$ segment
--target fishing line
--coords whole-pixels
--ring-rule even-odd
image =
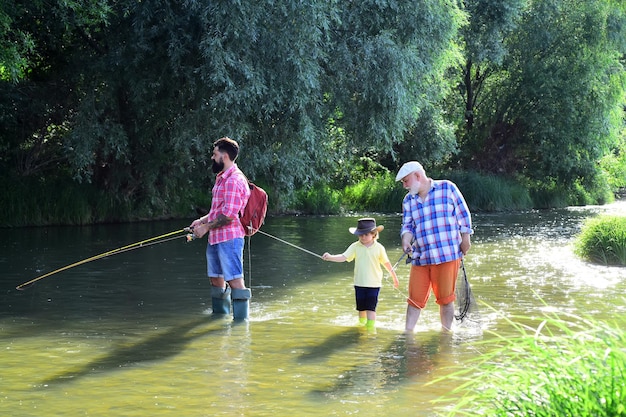
[[[251,257],[251,236],[248,236],[248,282],[248,288],[252,288],[252,283],[251,285],[252,277]]]
[[[99,254],[68,265],[35,278],[21,284],[16,287],[17,290],[22,290],[38,281],[53,275],[86,263],[132,250],[165,242],[183,237],[187,237],[186,235],[182,236],[171,237],[171,236],[183,233],[189,233],[190,231],[187,227],[185,229],[174,231],[158,236],[147,239],[112,250]]]
[[[323,259],[321,255],[315,253],[303,248],[291,243],[272,235],[262,231],[263,230],[257,229],[256,231],[267,236],[286,244],[302,251],[319,258]]]
[[[392,267],[392,270],[396,270],[398,266],[398,265],[404,257],[408,255],[408,253],[404,252]],[[409,296],[399,289],[400,288],[392,287],[401,295],[408,300],[411,300]],[[385,278],[388,282],[389,280],[390,274],[385,274]],[[411,258],[407,258],[407,263],[409,263]],[[392,285],[393,286],[393,282]]]

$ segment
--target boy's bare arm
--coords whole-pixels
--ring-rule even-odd
[[[392,266],[390,262],[386,262],[384,265],[385,267],[392,277],[393,278],[394,288],[398,288],[399,284],[396,273]]]
[[[346,261],[346,257],[344,255],[340,254],[336,255],[332,255],[327,252],[322,255],[322,259],[326,261],[337,262],[344,262]]]

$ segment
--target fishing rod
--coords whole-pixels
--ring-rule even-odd
[[[303,248],[291,243],[272,235],[265,232],[257,228],[256,231],[267,236],[286,244],[300,250],[317,257],[323,260],[322,256]],[[393,270],[395,270],[404,257],[408,255],[408,252],[403,252],[396,262],[392,267]],[[396,291],[408,300],[410,300],[410,296],[399,289],[394,287]],[[408,264],[411,260],[410,256],[407,260]],[[385,276],[386,280],[389,277]]]
[[[41,280],[50,276],[75,267],[81,265],[110,256],[130,251],[136,249],[162,243],[183,237],[184,236],[171,236],[192,232],[188,227],[183,229],[174,231],[158,236],[147,239],[105,252],[82,260],[68,265],[35,278],[21,284],[16,287],[17,290],[22,290]],[[185,236],[189,241],[189,236],[185,234]]]
[[[459,314],[455,315],[455,319],[461,322],[465,319],[470,309],[470,305],[472,302],[471,298],[472,296],[463,260],[461,260],[461,264],[462,276],[465,289],[465,293],[462,301],[462,305],[459,306]],[[324,259],[320,255],[303,248],[267,233],[257,228],[256,231],[281,242],[319,258]],[[402,254],[391,268],[395,271],[404,257],[409,255],[409,252],[403,252]],[[398,288],[393,287],[397,292],[408,300],[411,300],[410,296]],[[410,263],[412,259],[408,256],[406,263]],[[388,276],[386,274],[384,278],[388,280]]]
[[[400,257],[392,267],[393,270],[396,270],[397,267],[400,262],[404,257],[408,255],[408,252],[403,252],[403,253]],[[407,259],[407,263],[411,262],[409,261],[411,260]]]

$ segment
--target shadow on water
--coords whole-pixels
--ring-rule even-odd
[[[374,392],[397,390],[401,385],[412,383],[426,377],[441,365],[447,364],[447,359],[455,343],[453,335],[430,331],[428,335],[424,334],[420,335],[419,339],[414,335],[408,335],[402,334],[395,337],[390,344],[380,350],[371,344],[376,342],[375,338],[361,338],[362,342],[355,353],[363,358],[361,362],[356,365],[339,370],[334,383],[322,388],[310,391],[310,395],[332,398],[340,398],[359,390],[363,390],[362,394]]]
[[[312,361],[317,362],[330,356],[339,350],[345,350],[357,344],[362,336],[359,328],[347,328],[341,332],[333,335],[325,339],[323,342],[308,349],[308,351],[300,355],[299,359],[303,361]]]
[[[119,346],[107,354],[83,365],[66,371],[48,378],[40,383],[44,386],[69,383],[90,375],[104,373],[122,369],[146,362],[163,361],[184,351],[186,346],[194,340],[223,330],[220,328],[210,328],[194,331],[197,327],[221,320],[221,316],[209,316],[174,326],[153,336]],[[232,323],[236,326],[241,323]]]

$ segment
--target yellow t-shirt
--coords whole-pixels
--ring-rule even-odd
[[[358,286],[376,288],[381,287],[383,275],[381,266],[389,261],[386,251],[383,245],[376,241],[368,248],[358,241],[350,245],[343,254],[348,262],[355,260],[354,273],[354,285]]]

